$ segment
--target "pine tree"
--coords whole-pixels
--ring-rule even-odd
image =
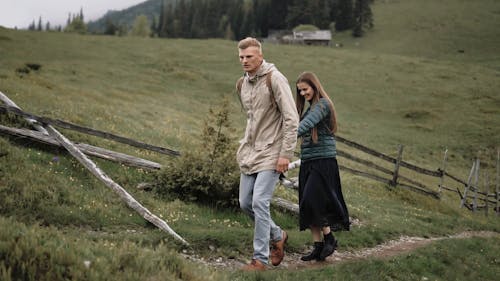
[[[270,7],[270,2],[267,0],[258,0],[254,2],[254,8],[253,6],[254,14],[254,22],[255,30],[258,36],[267,37],[269,29],[269,19],[271,18],[270,13],[271,12]]]
[[[158,35],[159,33],[159,37],[167,37],[171,36],[172,25],[174,18],[173,20],[172,5],[169,3],[168,5],[164,5],[163,1],[162,3],[162,7],[163,7],[162,11],[160,15],[159,30]]]
[[[46,31],[50,31],[50,27],[51,29],[50,24],[50,23],[48,20],[46,23],[45,29]]]
[[[176,10],[176,14],[179,21],[179,27],[178,33],[179,31],[179,37],[187,38],[191,36],[189,36],[190,30],[191,20],[192,14],[191,16],[191,11],[188,6],[188,5],[185,0],[181,0],[177,3]]]
[[[272,11],[272,17],[269,17],[269,29],[285,29],[286,27],[286,23],[288,8],[288,1],[286,0],[271,0],[270,2],[270,6],[269,10]]]
[[[353,25],[353,5],[352,0],[340,0],[338,6],[338,14],[336,18],[336,22],[335,26],[336,30],[341,31],[350,29]]]
[[[67,21],[66,26],[69,26],[71,23],[71,13],[68,13],[68,17]]]
[[[210,1],[206,1],[207,7],[205,11],[205,25],[204,23],[205,31],[205,37],[210,37],[208,38],[216,37],[220,37],[218,36],[217,36],[220,18],[219,13],[220,9],[219,9],[217,0],[208,0]]]
[[[84,21],[83,8],[81,8],[80,11],[79,16],[79,18],[83,23]]]
[[[152,15],[151,18],[152,18],[152,22],[150,27],[151,33],[151,37],[156,37],[158,35],[157,30],[157,26],[156,19],[155,15]]]
[[[352,35],[355,37],[359,37],[363,36],[366,28],[373,28],[373,16],[370,5],[373,0],[356,0],[354,11],[354,25]]]
[[[328,29],[331,22],[330,17],[330,4],[328,0],[319,0],[317,10],[314,10],[313,19],[313,24],[321,29]]]
[[[200,38],[203,31],[202,31],[201,27],[202,23],[202,19],[201,15],[200,6],[196,5],[193,2],[193,15],[191,25],[190,33],[192,38]]]
[[[308,7],[308,2],[306,1],[298,0],[294,0],[289,4],[288,8],[287,19],[286,18],[287,23],[287,27],[291,29],[292,28],[301,24],[311,24],[311,14]]]
[[[29,25],[28,30],[33,31],[37,28],[36,27],[35,20],[33,20],[33,22]]]
[[[336,22],[337,17],[339,13],[339,7],[338,9],[339,4],[339,0],[327,0],[327,1],[329,8],[329,12],[330,22]]]
[[[243,19],[243,8],[242,1],[232,1],[232,3],[228,9],[230,24],[234,34],[236,40],[241,40],[245,35],[241,32],[241,28]]]
[[[41,16],[40,16],[38,21],[37,30],[38,31],[42,31],[42,21]]]
[[[160,9],[159,18],[158,24],[156,28],[156,33],[159,37],[163,37],[162,34],[162,28],[164,24],[164,9],[165,9],[164,5],[164,1],[162,0],[160,5]]]
[[[243,12],[243,20],[241,28],[241,33],[244,37],[251,36],[255,37],[255,33],[254,18],[253,4],[252,1],[244,1]]]
[[[118,31],[118,28],[112,21],[109,17],[106,18],[105,29],[104,34],[109,35],[116,35]]]
[[[83,20],[83,12],[81,9],[80,14],[74,14],[72,17],[70,12],[68,19],[68,23],[66,27],[64,29],[65,32],[72,32],[81,34],[85,34],[87,31],[87,27]]]

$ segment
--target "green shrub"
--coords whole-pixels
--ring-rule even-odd
[[[305,31],[315,31],[319,30],[319,28],[313,25],[309,24],[301,24],[297,26],[292,30],[296,32]]]
[[[175,198],[209,204],[219,207],[238,207],[239,170],[235,158],[236,144],[230,134],[232,130],[229,118],[229,103],[226,99],[216,111],[210,108],[208,117],[204,124],[203,132],[200,137],[201,141],[198,145],[192,145],[188,151],[183,152],[181,156],[166,166],[156,175],[157,183],[156,192],[161,196]]]
[[[186,280],[194,281],[205,280],[220,280],[225,278],[212,272],[207,268],[191,264],[163,244],[157,245],[154,249],[128,241],[120,242],[108,241],[104,239],[88,239],[83,235],[74,236],[75,232],[64,233],[53,227],[27,226],[12,219],[0,217],[0,271],[0,280],[52,281],[65,280],[90,280],[94,281],[105,280]]]

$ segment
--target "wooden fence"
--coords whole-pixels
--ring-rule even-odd
[[[185,245],[189,245],[189,243],[172,229],[165,221],[154,214],[133,197],[121,186],[115,182],[88,157],[79,146],[71,141],[52,126],[61,122],[49,123],[53,121],[46,118],[37,116],[24,112],[12,101],[4,94],[0,92],[0,99],[8,106],[0,106],[1,112],[10,112],[20,116],[24,117],[27,122],[37,129],[37,132],[47,138],[51,142],[63,147],[96,177],[114,192],[132,209],[141,215],[146,220],[150,222],[160,229],[166,232]],[[13,128],[2,126],[7,129],[2,131],[9,133]],[[129,145],[137,146],[138,142],[128,142]],[[121,138],[112,138],[115,140],[124,140]],[[140,144],[150,149],[149,145]],[[85,130],[86,134],[92,130]],[[34,136],[35,134],[29,135]]]
[[[369,171],[364,171],[343,165],[338,166],[343,171],[387,184],[394,187],[402,187],[438,199],[444,190],[458,194],[460,201],[460,207],[465,207],[473,211],[483,209],[487,215],[490,207],[500,214],[499,199],[500,149],[497,156],[497,163],[496,184],[493,192],[491,191],[489,178],[485,182],[484,191],[480,190],[478,181],[480,161],[478,159],[474,161],[467,181],[462,180],[446,171],[448,150],[444,154],[444,158],[440,168],[433,170],[420,167],[403,160],[403,146],[399,144],[396,158],[390,156],[340,136],[335,136],[338,142],[376,158],[382,163],[393,165],[392,169],[384,167],[380,164],[356,156],[341,149],[337,149],[338,156],[386,175],[385,177]],[[180,156],[179,152],[174,150],[145,143],[113,134],[73,124],[65,121],[39,116],[24,111],[7,103],[5,107],[0,105],[0,112],[8,112],[35,121],[40,124],[51,125],[75,131],[108,139],[136,147],[172,156]],[[153,169],[159,169],[161,165],[151,161],[84,144],[76,144],[81,150],[87,154],[123,163],[127,165]],[[14,135],[34,138],[40,141],[57,145],[57,141],[35,131],[10,128],[0,125],[0,131]],[[436,190],[408,176],[403,175],[401,167],[420,174],[438,179],[439,183]],[[444,185],[446,177],[463,187],[463,193],[459,187],[453,188],[449,185]],[[296,187],[297,183],[284,178],[281,182],[286,186]],[[292,169],[299,166],[297,161],[289,167]],[[473,200],[470,204],[468,199]]]
[[[366,167],[390,176],[387,178],[368,171],[362,171],[339,164],[339,169],[349,173],[364,177],[384,183],[394,187],[399,186],[438,199],[441,197],[443,191],[447,191],[457,193],[460,199],[460,207],[465,207],[472,211],[483,209],[487,216],[489,208],[493,208],[499,216],[500,212],[500,202],[499,198],[500,176],[500,150],[498,150],[496,168],[497,166],[495,192],[491,192],[490,180],[486,176],[484,191],[481,191],[478,182],[480,161],[477,158],[473,163],[470,174],[467,181],[462,180],[446,171],[447,163],[448,150],[445,151],[443,161],[440,168],[435,171],[417,166],[413,164],[403,161],[403,145],[398,145],[397,157],[392,157],[340,136],[336,136],[337,141],[357,150],[374,157],[382,161],[393,165],[393,170],[386,168],[381,165],[365,159],[360,158],[337,148],[337,153],[338,157],[343,158]],[[401,171],[401,167],[403,167],[417,173],[430,177],[437,178],[439,181],[436,191],[422,183],[407,176],[402,175]],[[464,188],[462,193],[459,187],[452,188],[444,184],[446,177]],[[283,184],[288,187],[297,188],[297,183],[292,180],[282,180]],[[291,168],[301,166],[298,160]],[[482,200],[482,205],[477,202]],[[467,201],[472,200],[471,204]]]

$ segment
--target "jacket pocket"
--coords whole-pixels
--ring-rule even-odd
[[[273,142],[274,141],[266,141],[264,142],[256,142],[254,146],[255,151],[261,151],[266,149],[272,146]]]

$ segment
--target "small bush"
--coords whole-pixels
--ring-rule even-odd
[[[187,280],[191,281],[208,280],[224,280],[223,276],[212,272],[207,268],[191,264],[163,244],[157,245],[154,249],[146,246],[133,243],[129,241],[119,242],[114,242],[102,239],[89,239],[84,235],[75,238],[74,232],[65,233],[53,227],[27,226],[12,219],[0,217],[0,280],[52,281],[67,280],[90,280],[94,281],[107,280]]]
[[[292,30],[296,32],[305,31],[316,31],[320,30],[319,28],[313,25],[309,24],[302,24],[297,26]]]
[[[193,145],[189,151],[183,152],[181,156],[165,167],[156,175],[157,183],[156,192],[161,196],[175,198],[209,204],[219,207],[238,207],[239,169],[235,160],[236,146],[230,134],[232,130],[229,119],[229,102],[225,99],[217,111],[210,109],[208,118],[205,122],[203,132],[200,137],[201,141],[198,145]]]

